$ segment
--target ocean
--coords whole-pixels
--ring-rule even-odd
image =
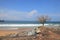
[[[0,28],[4,28],[9,27],[7,28],[12,28],[25,27],[37,27],[42,25],[40,22],[36,21],[3,21],[5,22],[0,22]],[[46,22],[45,25],[46,26],[52,25],[56,26],[60,26],[60,22],[56,22],[55,20],[55,22],[51,21],[50,22]]]
[[[42,24],[40,22],[36,21],[3,21],[5,22],[0,22],[0,24]],[[47,24],[60,24],[60,21],[47,21],[49,22],[44,22]]]

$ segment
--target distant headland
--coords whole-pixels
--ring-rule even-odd
[[[4,20],[0,20],[0,22],[4,22]]]

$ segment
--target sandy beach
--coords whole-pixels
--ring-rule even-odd
[[[29,31],[33,29],[31,28],[27,28],[29,27],[25,28],[20,28],[12,30],[6,30],[8,29],[4,30],[2,30],[4,29],[0,30],[0,36],[5,36],[11,33],[12,34],[20,32],[19,33],[26,31]]]

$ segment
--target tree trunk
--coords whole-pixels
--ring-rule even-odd
[[[44,27],[44,22],[43,25]]]

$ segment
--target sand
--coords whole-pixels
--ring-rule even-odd
[[[0,30],[0,36],[5,36],[9,34],[19,33],[18,32],[20,33],[25,31],[29,31],[33,29],[31,28],[19,28],[15,30]]]

